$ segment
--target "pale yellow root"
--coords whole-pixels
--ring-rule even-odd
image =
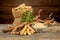
[[[29,26],[31,24],[28,24],[24,26],[24,27],[20,32],[21,35],[28,35],[26,34],[31,35],[36,32],[35,31],[35,30]]]
[[[27,30],[28,35],[31,35],[31,33],[28,27]]]
[[[34,32],[36,31],[28,25],[27,28],[28,26],[29,30],[33,31]]]
[[[27,35],[27,30],[25,30],[23,35]]]
[[[22,4],[15,8],[16,9],[18,9],[25,6],[24,2],[23,4]]]
[[[27,28],[27,26],[24,26],[24,27],[20,32],[20,33],[22,36],[24,32]]]

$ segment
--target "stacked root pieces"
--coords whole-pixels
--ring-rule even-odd
[[[3,30],[4,33],[11,32],[11,34],[16,35],[31,35],[35,33],[36,32],[30,25],[32,24],[25,23],[25,24],[17,26],[18,27],[11,27],[9,26],[7,30]]]
[[[10,32],[11,34],[14,34],[14,35],[31,35],[34,34],[36,31],[31,27],[31,23],[28,23],[28,22],[22,22],[20,21],[23,14],[26,15],[24,14],[28,10],[28,11],[31,11],[29,13],[32,13],[33,12],[33,10],[31,6],[26,6],[24,3],[15,8],[12,8],[12,13],[14,17],[14,21],[12,25],[8,25],[8,28],[6,30],[3,30],[4,33]],[[24,20],[22,19],[24,21],[25,19]],[[12,26],[13,25],[13,26]]]

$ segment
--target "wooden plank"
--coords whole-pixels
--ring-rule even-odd
[[[45,17],[44,15],[48,15],[47,16],[52,12],[54,13],[54,18],[55,16],[59,18],[60,18],[59,16],[60,14],[60,6],[59,8],[55,7],[33,7],[33,12],[35,16],[41,8],[43,10],[40,14]],[[14,7],[11,6],[9,7],[0,7],[1,9],[0,10],[0,14],[2,17],[3,18],[11,19],[13,17],[11,9]],[[10,17],[7,16],[11,15],[10,16]]]
[[[48,18],[48,15],[42,15],[41,14],[40,19],[44,19]],[[60,15],[55,16],[57,15],[52,15],[52,18],[59,18],[60,20]]]
[[[13,19],[0,19],[0,24],[12,24],[13,23]]]
[[[12,7],[8,6],[10,7],[6,6],[7,7],[4,6],[2,7],[0,7],[0,15],[12,15],[12,10],[10,10],[14,7],[10,6]]]
[[[60,8],[54,7],[33,7],[34,13],[38,13],[38,12],[41,8],[43,11],[41,12],[45,12],[44,15],[45,13],[48,14],[55,11],[59,10]]]
[[[43,11],[48,12],[52,12],[56,10],[59,10],[60,8],[59,6],[59,8],[55,7],[33,7],[34,13],[38,13],[39,9],[43,9]],[[11,9],[15,7],[11,6],[3,6],[5,7],[0,7],[0,13],[4,15],[7,14],[5,15],[9,14],[8,15],[12,14],[12,10]]]
[[[39,18],[45,19],[43,18],[47,18],[49,14],[53,12],[53,13],[52,17],[59,18],[60,18],[60,10],[59,12],[60,8],[52,7],[33,7],[34,11],[34,15],[38,15],[37,14],[39,10],[40,9],[44,10],[40,13],[41,17]]]
[[[13,19],[13,16],[11,15],[0,15],[0,18],[7,19]]]
[[[28,5],[35,6],[46,7],[50,7],[48,6],[52,7],[56,7],[60,6],[60,1],[59,3],[60,0],[2,0],[4,1],[0,0],[1,1],[1,5],[0,6],[17,6],[23,3],[26,3]]]

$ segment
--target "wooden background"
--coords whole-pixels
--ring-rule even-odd
[[[11,9],[14,7],[15,7],[23,3],[27,3],[25,4],[32,6],[34,10],[34,14],[37,14],[39,9],[43,9],[43,11],[41,13],[42,16],[39,18],[43,19],[47,18],[50,13],[53,12],[54,13],[52,17],[57,18],[55,19],[59,21],[60,17],[60,0],[0,0],[0,24],[3,23],[1,24],[5,23],[9,24],[7,23],[12,23],[14,19],[14,17],[13,17]]]

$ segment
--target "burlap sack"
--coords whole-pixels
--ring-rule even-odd
[[[27,11],[28,10],[32,12],[33,10],[31,6],[26,6],[23,4],[21,4],[21,5],[15,8],[12,8],[12,13],[15,19],[16,18],[21,17],[23,13]]]
[[[21,21],[19,20],[21,20],[20,16],[19,18],[15,18],[13,22],[13,25],[16,26],[21,25]]]

